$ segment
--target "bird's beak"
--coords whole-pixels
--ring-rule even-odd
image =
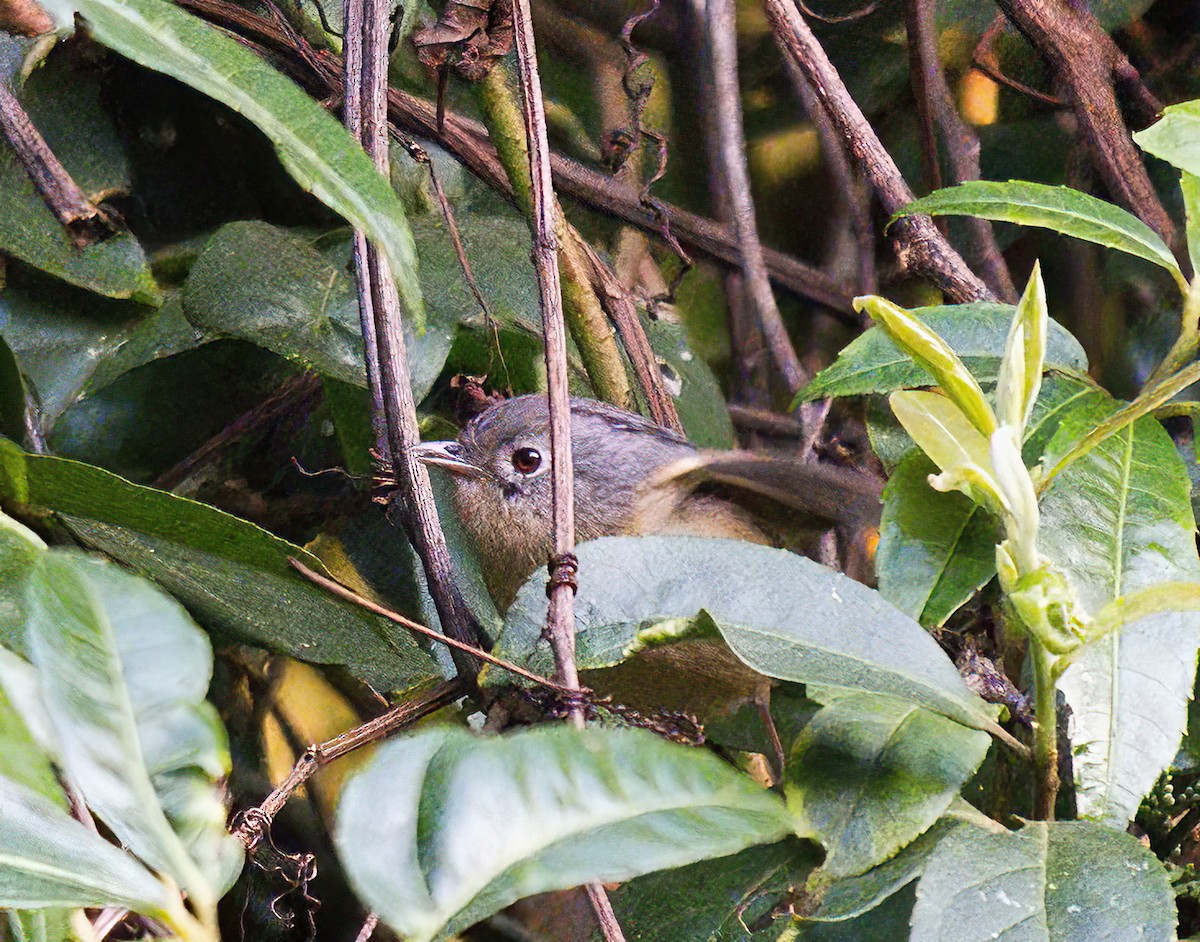
[[[460,475],[472,477],[487,477],[486,471],[464,458],[462,454],[462,446],[455,441],[420,442],[413,450],[418,459],[428,466],[436,466]]]

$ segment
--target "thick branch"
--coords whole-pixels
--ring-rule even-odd
[[[779,43],[813,88],[821,105],[845,142],[852,160],[860,167],[883,207],[891,215],[913,200],[913,194],[898,169],[853,99],[813,33],[790,0],[764,0],[768,19]],[[972,271],[926,215],[901,218],[893,227],[895,251],[902,267],[928,278],[955,301],[990,300],[995,296]]]
[[[1059,81],[1060,91],[1070,102],[1096,171],[1115,201],[1139,217],[1171,244],[1175,236],[1175,226],[1158,199],[1126,126],[1116,98],[1115,83],[1119,75],[1125,82],[1134,68],[1085,5],[1074,5],[1058,0],[996,0],[1001,9],[1049,63]]]

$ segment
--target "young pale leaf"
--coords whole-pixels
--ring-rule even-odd
[[[1169,436],[1155,420],[1144,417],[1104,440],[1056,477],[1041,500],[1040,552],[1064,574],[1081,604],[1088,613],[1098,613],[1115,600],[1167,582],[1200,583],[1188,476]],[[1110,632],[1080,650],[1058,683],[1072,710],[1072,734],[1079,814],[1123,829],[1162,770],[1172,762],[1186,725],[1186,704],[1192,693],[1200,628],[1200,613],[1157,614]],[[1096,388],[1061,378],[1043,399],[1059,403],[1035,422],[1034,440],[1043,440],[1042,424],[1058,425],[1058,432],[1043,446],[1051,456],[1070,449],[1074,441],[1114,412],[1117,403]]]
[[[362,899],[410,942],[444,939],[523,897],[594,881],[620,881],[653,871],[731,854],[754,844],[778,841],[793,828],[782,801],[709,753],[672,744],[642,730],[580,730],[557,725],[499,737],[479,737],[457,729],[435,729],[388,743],[346,788],[338,808],[336,839],[342,863]]]
[[[23,587],[24,581],[46,550],[46,545],[35,533],[6,514],[0,511],[0,644],[14,651],[21,653],[25,652]]]
[[[44,7],[59,20],[67,23],[76,12],[84,18],[95,40],[148,68],[165,73],[241,113],[270,139],[281,161],[297,183],[374,240],[389,263],[405,306],[418,326],[424,321],[414,242],[400,200],[357,143],[329,113],[291,81],[232,38],[172,4],[154,0],[47,0]]]
[[[33,662],[38,670],[48,712],[62,749],[62,760],[69,778],[90,806],[128,848],[157,869],[172,876],[202,908],[215,904],[215,889],[192,860],[164,814],[146,768],[114,628],[111,590],[93,576],[100,563],[65,554],[47,553],[30,576],[27,587],[28,641]],[[139,583],[143,592],[154,592],[147,583]],[[131,583],[140,581],[125,575]]]
[[[912,619],[893,608],[876,591],[796,554],[736,540],[662,536],[604,538],[579,545],[579,591],[576,598],[577,658],[581,669],[607,667],[619,663],[643,642],[649,628],[669,618],[694,618],[701,610],[710,617],[735,655],[755,671],[780,679],[896,696],[974,728],[997,732],[993,709],[970,691],[937,643]],[[542,634],[547,604],[544,570],[524,584],[508,612],[495,654],[541,671],[552,669],[552,656]]]
[[[939,490],[953,489],[962,490],[978,503],[988,502],[996,510],[1003,506],[1003,500],[995,486],[989,442],[952,401],[937,393],[914,390],[905,390],[890,394],[889,403],[896,417],[918,446],[943,471],[943,479],[930,482]]]
[[[823,870],[833,879],[861,874],[891,857],[925,831],[941,816],[985,757],[990,742],[988,736],[913,705],[878,695],[855,694],[840,698],[821,709],[801,733],[792,750],[785,776],[785,790],[789,806],[827,850]]]
[[[832,365],[819,373],[797,397],[797,403],[821,398],[886,393],[902,388],[937,385],[935,377],[899,348],[883,328],[873,326],[843,348]],[[946,342],[980,383],[997,380],[1008,333],[1013,322],[1015,306],[1006,304],[979,302],[966,304],[915,308],[911,313]],[[1087,368],[1087,357],[1077,339],[1055,321],[1049,321],[1044,364],[1047,370],[1084,372]]]
[[[1130,254],[1148,261],[1169,271],[1184,291],[1186,284],[1174,256],[1158,234],[1134,215],[1119,207],[1071,188],[1021,181],[996,182],[988,181],[970,181],[960,185],[936,191],[909,204],[892,218],[916,214],[945,215],[965,215],[1044,228]]]
[[[1048,323],[1049,319],[1044,286],[1039,263],[1035,263],[1034,269],[1015,313],[998,380],[996,401],[1004,423],[1022,433],[1038,396],[1045,364]]]
[[[1126,833],[1085,822],[1027,822],[1019,832],[993,833],[974,828],[958,828],[946,836],[932,853],[917,888],[917,903],[912,915],[912,939],[924,942],[1097,942],[1103,940],[1166,942],[1175,940],[1175,905],[1167,874],[1155,856]]]
[[[885,491],[879,543],[875,563],[880,593],[897,608],[927,626],[939,626],[996,574],[995,547],[1001,538],[996,518],[961,493],[935,491],[927,481],[936,468],[925,455],[914,453],[902,460],[890,477]]]
[[[0,776],[0,817],[5,825],[0,830],[0,908],[87,907],[122,906],[159,919],[178,906],[164,884],[135,859],[71,818],[63,808],[46,798]]]
[[[985,436],[991,434],[997,426],[996,418],[977,381],[946,342],[911,313],[880,297],[872,296],[855,299],[856,310],[864,310],[889,333],[892,339],[935,378],[936,383],[963,413],[974,427]]]
[[[56,511],[82,541],[150,577],[199,614],[203,620],[238,639],[311,662],[342,664],[358,677],[381,689],[409,686],[440,675],[434,662],[410,637],[389,622],[342,601],[314,586],[289,567],[288,558],[297,558],[319,572],[324,568],[314,556],[254,525],[196,501],[132,483],[99,468],[69,460],[25,454],[10,443],[0,439],[0,498],[36,511]]]

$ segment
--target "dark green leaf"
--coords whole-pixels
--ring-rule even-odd
[[[391,742],[378,751],[370,766],[347,786],[338,809],[337,842],[344,865],[363,900],[411,942],[445,938],[525,896],[593,881],[625,880],[644,873],[733,853],[753,844],[777,841],[792,829],[790,819],[779,799],[707,752],[671,744],[642,730],[579,730],[557,725],[500,737],[479,737],[460,730],[435,729]]]
[[[878,550],[875,563],[880,593],[899,609],[927,626],[939,626],[995,575],[995,547],[1000,538],[997,521],[962,493],[937,491],[928,485],[928,476],[938,470],[925,455],[913,453],[899,463],[885,489]]]
[[[1023,181],[994,182],[977,180],[939,190],[909,204],[893,217],[925,213],[933,215],[965,215],[1044,228],[1130,254],[1166,269],[1181,283],[1183,278],[1173,254],[1155,231],[1128,211],[1075,189]]]
[[[0,442],[0,497],[28,507],[57,512],[81,539],[150,577],[190,607],[202,621],[242,640],[315,663],[341,664],[362,679],[382,690],[401,689],[438,675],[435,665],[410,636],[389,622],[319,590],[290,567],[287,559],[296,557],[320,572],[321,563],[303,550],[259,528],[206,505],[154,489],[135,485],[100,469],[69,460],[24,455],[9,443]]]
[[[723,942],[777,942],[791,920],[789,903],[816,863],[818,854],[810,846],[788,841],[776,844],[752,847],[731,856],[643,876],[626,883],[610,894],[614,910],[627,938],[654,940],[658,942],[695,942],[699,940],[719,940]]]
[[[818,374],[798,398],[803,401],[827,397],[885,393],[902,388],[935,385],[933,377],[898,348],[882,329],[871,328],[843,349],[834,364]],[[981,383],[996,380],[1015,308],[1011,304],[973,303],[960,305],[917,308],[911,313],[943,338]],[[1071,334],[1052,320],[1047,342],[1046,369],[1086,371],[1087,361],[1083,349]]]
[[[27,173],[5,142],[0,144],[0,252],[14,256],[51,275],[99,295],[156,304],[161,298],[138,239],[126,232],[79,250],[73,243],[33,185]],[[55,56],[31,77],[20,97],[33,122],[80,188],[94,199],[130,188],[126,155],[111,121],[101,108],[99,84],[70,62],[70,57]]]
[[[174,6],[154,0],[54,0],[45,7],[64,22],[75,12],[83,16],[94,39],[148,68],[168,74],[241,113],[271,140],[283,165],[299,184],[374,240],[389,263],[409,315],[419,324],[423,319],[415,249],[402,206],[386,180],[346,131],[324,108],[265,61],[231,37]]]
[[[801,732],[789,759],[784,782],[788,804],[827,850],[823,870],[832,878],[858,875],[887,860],[929,828],[940,817],[982,761],[990,743],[988,736],[917,707],[891,698],[867,694],[852,694],[826,705]]]
[[[641,631],[667,619],[690,619],[703,611],[709,615],[736,656],[758,672],[781,679],[893,695],[975,728],[995,730],[992,709],[966,688],[953,665],[929,635],[915,621],[893,608],[875,591],[796,554],[739,541],[685,537],[609,537],[578,546],[580,570],[576,610],[579,665],[584,669],[614,665],[642,646],[666,639]],[[547,603],[544,570],[527,581],[507,614],[497,653],[540,671],[551,669],[551,658],[542,634]]]
[[[729,448],[734,446],[733,429],[726,403],[716,379],[708,365],[691,350],[682,326],[644,317],[643,322],[666,386],[673,398],[685,433],[690,440],[701,447]]]
[[[1096,942],[1175,940],[1175,906],[1167,876],[1160,862],[1129,834],[1085,822],[1029,822],[1017,833],[992,833],[974,828],[958,828],[938,844],[917,887],[917,903],[912,916],[912,938],[930,942]]]

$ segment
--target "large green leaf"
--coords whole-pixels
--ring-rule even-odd
[[[896,389],[935,385],[932,375],[899,349],[883,329],[872,327],[841,350],[835,363],[818,374],[800,396],[801,400],[890,392]],[[1011,305],[991,303],[974,303],[960,305],[917,308],[912,313],[947,342],[980,382],[990,382],[997,378],[1015,308]],[[1052,320],[1047,344],[1046,369],[1087,370],[1086,356],[1077,339]]]
[[[912,916],[912,939],[924,942],[1021,942],[1151,942],[1175,940],[1175,907],[1171,888],[1161,863],[1131,835],[1085,822],[1029,822],[1017,833],[992,833],[974,828],[958,828],[939,842],[918,885],[917,903]]]
[[[1133,135],[1134,141],[1145,151],[1192,175],[1200,175],[1200,99],[1167,106],[1162,112],[1159,120],[1149,127]]]
[[[753,844],[777,841],[792,829],[782,801],[707,752],[670,744],[643,730],[580,730],[558,725],[500,737],[481,737],[456,729],[435,729],[384,745],[366,770],[348,784],[339,805],[336,839],[343,864],[362,899],[411,942],[445,938],[525,896],[594,881],[623,880],[652,871],[734,853]]]
[[[136,237],[126,232],[78,250],[33,185],[28,175],[6,143],[0,141],[0,252],[14,256],[55,277],[102,296],[157,303],[159,295],[144,252]],[[128,189],[131,184],[125,152],[111,121],[100,105],[100,84],[64,56],[54,56],[31,76],[19,97],[36,127],[83,192],[95,200]]]
[[[96,40],[148,68],[168,74],[241,113],[270,139],[284,167],[301,186],[378,243],[389,263],[407,310],[418,324],[423,318],[415,248],[402,205],[386,180],[344,128],[330,114],[292,82],[230,36],[162,0],[49,0],[44,6],[63,23],[80,14]]]
[[[435,664],[410,636],[389,622],[316,588],[292,569],[287,560],[296,557],[319,572],[323,567],[311,554],[253,525],[204,504],[131,483],[98,468],[63,459],[25,455],[9,443],[0,441],[0,499],[36,511],[54,511],[87,544],[103,551],[153,579],[191,608],[203,623],[238,639],[315,663],[345,665],[352,673],[382,690],[401,689],[439,675]]]
[[[939,626],[995,575],[995,547],[1000,538],[997,521],[962,493],[937,491],[928,484],[928,477],[938,470],[924,454],[912,453],[902,460],[890,477],[884,492],[879,544],[875,564],[880,593],[903,612],[927,626]]]
[[[825,705],[801,732],[790,755],[784,782],[788,803],[808,830],[817,836],[827,851],[823,871],[833,878],[858,875],[887,860],[929,828],[941,816],[982,761],[990,743],[988,736],[913,705],[872,694],[852,694]]]
[[[711,617],[734,654],[755,671],[782,679],[895,696],[978,729],[996,730],[992,709],[967,688],[946,655],[917,623],[888,604],[877,592],[801,556],[736,540],[666,537],[610,537],[579,545],[579,591],[576,598],[577,656],[581,669],[612,666],[654,638],[654,631],[641,631],[667,619],[691,619],[702,611]],[[547,608],[544,571],[527,581],[507,614],[497,653],[542,671],[551,669],[552,659],[542,633]]]
[[[1168,435],[1154,419],[1144,418],[1107,439],[1056,477],[1041,501],[1040,551],[1064,572],[1083,606],[1093,615],[1114,599],[1162,582],[1200,582],[1188,477]],[[1078,653],[1058,683],[1072,710],[1072,736],[1080,815],[1123,828],[1152,784],[1174,757],[1186,725],[1186,704],[1192,693],[1200,631],[1200,614],[1184,612],[1154,615],[1110,632]],[[1106,394],[1090,386],[1062,378],[1043,397],[1035,414],[1032,440],[1045,450],[1050,463],[1119,406]]]
[[[102,563],[61,553],[46,553],[27,582],[28,642],[33,663],[38,669],[45,702],[61,746],[61,760],[72,783],[125,846],[186,889],[202,908],[216,903],[216,888],[188,853],[163,812],[146,767],[114,625],[124,592],[157,592],[133,576],[101,570]],[[161,618],[165,606],[175,605],[174,622],[187,621],[179,607],[161,595],[151,601],[144,597],[131,603],[150,606],[151,612],[139,612],[135,617]],[[199,680],[203,687],[208,665],[202,665]],[[178,654],[167,641],[163,654]],[[168,619],[161,627],[168,633],[174,627]],[[164,671],[168,665],[160,662],[150,670]],[[161,695],[169,700],[173,690]]]
[[[1130,254],[1166,269],[1183,285],[1183,276],[1171,251],[1158,234],[1134,215],[1119,207],[1072,188],[1022,181],[995,182],[989,181],[971,181],[936,191],[909,204],[893,217],[924,213],[932,215],[965,215],[1044,228]]]
[[[0,814],[5,824],[0,830],[0,908],[32,909],[45,907],[121,905],[153,917],[162,917],[180,905],[161,882],[136,860],[78,822],[52,801],[6,778],[0,777]]]

